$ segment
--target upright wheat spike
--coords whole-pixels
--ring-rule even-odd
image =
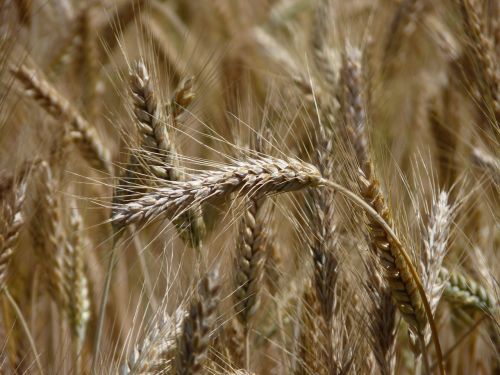
[[[135,346],[123,365],[120,371],[120,375],[137,375],[163,373],[169,373],[173,367],[172,365],[181,331],[183,322],[186,316],[185,309],[179,308],[172,317],[165,313],[160,316],[152,326],[141,343]]]
[[[64,249],[65,275],[65,287],[69,303],[68,308],[68,316],[77,354],[79,354],[86,335],[86,330],[90,315],[90,305],[88,285],[88,281],[86,276],[83,251],[85,244],[82,237],[82,219],[78,211],[75,209],[71,211],[70,224],[70,235]]]
[[[345,132],[354,149],[359,167],[358,181],[362,197],[384,220],[389,226],[393,226],[389,209],[374,174],[374,169],[370,158],[365,126],[366,122],[362,105],[363,101],[361,80],[362,74],[360,59],[361,54],[356,50],[344,52],[341,74],[341,94],[339,100],[341,104],[341,112],[344,116]],[[416,335],[421,336],[427,323],[426,312],[415,281],[401,254],[396,248],[401,245],[394,242],[385,229],[369,216],[367,223],[372,244],[383,266],[385,277],[391,289],[393,298],[400,312],[412,330]]]
[[[217,310],[219,299],[220,288],[218,271],[216,269],[203,278],[200,283],[197,297],[191,303],[188,314],[184,320],[182,327],[182,332],[178,343],[178,347],[175,364],[176,375],[193,375],[203,373],[203,363],[207,355],[208,346],[211,332],[214,328],[217,316]]]
[[[422,283],[426,292],[432,312],[435,313],[446,283],[439,276],[443,261],[447,251],[447,246],[453,218],[453,210],[448,201],[449,199],[447,191],[440,191],[433,204],[432,209],[427,226],[425,229],[425,234],[420,263],[420,272],[422,279]],[[427,343],[430,337],[429,325],[424,328],[424,338]],[[417,354],[421,351],[416,345],[414,349]]]
[[[397,328],[396,311],[396,307],[393,302],[391,290],[384,280],[383,270],[379,263],[374,262],[367,265],[367,271],[368,277],[366,282],[364,282],[364,287],[368,295],[370,303],[368,313],[369,344],[377,364],[382,375],[390,375],[395,373],[395,367],[396,363],[395,350]]]
[[[16,246],[20,231],[24,223],[24,217],[22,211],[23,204],[26,196],[26,182],[20,182],[13,190],[11,196],[4,200],[0,200],[0,270],[0,292],[5,288],[8,268]]]
[[[322,79],[325,83],[325,89],[329,92],[335,92],[337,86],[338,78],[336,67],[329,55],[327,42],[327,38],[330,26],[331,9],[329,0],[321,0],[315,12],[315,19],[312,38],[312,44],[314,55],[314,62],[319,72]]]
[[[194,83],[194,76],[188,76],[183,79],[179,84],[172,97],[171,101],[167,108],[167,112],[171,114],[174,124],[172,125],[176,128],[178,125],[178,121],[179,117],[184,111],[192,102],[195,98],[195,93],[193,89]]]
[[[335,211],[334,204],[335,196],[333,191],[326,189],[309,189],[310,202],[309,225],[311,230],[308,242],[308,246],[313,258],[315,287],[323,318],[327,326],[331,328],[331,321],[336,300],[336,284],[338,276],[338,235],[336,227]],[[330,178],[334,175],[332,155],[333,149],[332,134],[327,135],[328,131],[320,124],[315,160],[321,174],[326,178]]]
[[[80,78],[82,85],[83,106],[85,109],[86,117],[91,121],[95,121],[97,114],[97,95],[99,72],[99,63],[97,46],[98,36],[96,33],[93,14],[94,6],[92,2],[89,4],[85,4],[79,15],[78,24],[78,32],[81,43],[78,53],[78,57],[76,67],[78,72],[82,72]]]
[[[49,292],[51,296],[62,312],[66,312],[69,303],[65,289],[64,268],[62,257],[66,240],[60,216],[60,208],[57,196],[57,192],[56,183],[53,179],[51,169],[44,160],[40,165],[38,190],[39,204],[35,221],[31,226],[31,231],[35,249],[39,254],[46,276]]]
[[[402,0],[399,4],[398,8],[391,20],[384,49],[384,60],[387,64],[390,58],[398,57],[401,46],[401,40],[410,36],[414,33],[418,25],[418,22],[424,9],[425,1],[421,0]]]
[[[177,180],[177,169],[173,162],[173,157],[175,152],[167,127],[165,114],[162,110],[156,94],[153,87],[149,73],[143,61],[139,61],[134,65],[130,75],[130,85],[133,102],[133,106],[137,127],[141,135],[141,145],[148,154],[148,162],[158,167],[152,171],[159,176],[168,180]],[[168,168],[161,168],[162,164],[166,164]]]
[[[421,258],[421,268],[422,282],[427,293],[431,307],[434,312],[439,302],[444,286],[443,282],[439,277],[439,273],[447,250],[447,246],[453,218],[453,209],[448,202],[449,198],[447,191],[440,191],[434,203],[427,227],[424,239],[424,246]]]
[[[297,367],[294,372],[297,375],[314,374],[325,375],[328,373],[325,364],[327,357],[327,350],[325,346],[325,336],[327,328],[322,319],[316,319],[317,314],[321,314],[321,307],[316,295],[314,288],[311,284],[305,287],[303,296],[302,309],[300,319],[300,333],[297,351],[298,351],[298,358]]]
[[[467,44],[469,51],[468,57],[474,62],[474,72],[477,76],[474,84],[482,97],[477,99],[483,112],[487,119],[493,126],[494,135],[498,137],[499,126],[500,122],[500,71],[492,39],[488,34],[483,19],[480,4],[474,0],[458,0],[458,4],[461,14],[465,33],[468,39]],[[491,107],[487,106],[491,103]]]
[[[112,175],[112,165],[108,150],[104,147],[95,130],[69,102],[38,72],[23,65],[19,66],[11,69],[12,73],[19,81],[24,86],[26,95],[33,98],[44,110],[57,120],[67,121],[72,126],[72,139],[80,147],[80,151],[91,165]]]
[[[236,316],[244,327],[245,335],[249,334],[251,320],[260,305],[260,292],[265,271],[264,268],[267,257],[267,249],[269,242],[269,237],[270,233],[268,229],[272,214],[272,208],[269,201],[264,197],[254,197],[247,198],[245,204],[246,206],[239,223],[238,234],[234,259],[234,282],[235,292],[233,295],[235,303]],[[260,153],[265,152],[270,153],[269,143],[266,143],[264,134],[257,134],[254,147],[256,152]],[[267,126],[262,132],[270,132]]]
[[[268,210],[263,209],[265,204],[264,198],[249,199],[239,226],[239,232],[236,247],[234,272],[235,288],[234,298],[235,302],[236,315],[242,324],[246,331],[249,329],[250,320],[254,315],[259,306],[260,298],[259,294],[262,286],[262,280],[266,255],[267,235],[265,228]]]
[[[137,126],[141,135],[141,146],[147,155],[147,167],[143,167],[143,174],[147,174],[149,170],[160,179],[170,181],[183,180],[183,174],[179,166],[177,155],[167,125],[168,118],[174,126],[183,109],[179,106],[189,104],[194,94],[190,94],[192,87],[192,81],[187,81],[178,90],[165,110],[162,107],[155,92],[151,78],[143,61],[139,61],[135,64],[131,73],[131,88],[134,107],[134,114],[137,121]],[[205,229],[200,206],[194,206],[176,220],[174,222],[182,239],[199,250]],[[139,165],[130,165],[124,180],[134,178],[134,173],[133,169],[137,169]],[[139,158],[133,155],[132,159],[138,164],[143,164]],[[141,178],[135,177],[140,182]]]

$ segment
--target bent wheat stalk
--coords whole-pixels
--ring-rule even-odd
[[[340,193],[353,203],[363,209],[370,218],[372,223],[376,223],[391,241],[392,250],[399,260],[407,269],[408,278],[414,283],[415,289],[423,305],[423,311],[430,324],[433,340],[440,366],[441,374],[445,374],[442,358],[442,353],[430,305],[417,272],[408,254],[392,228],[380,214],[368,203],[362,198],[343,186],[322,177],[317,169],[309,164],[292,159],[283,160],[269,157],[237,162],[232,166],[227,166],[217,171],[201,173],[190,181],[171,183],[168,187],[160,188],[136,201],[122,205],[115,206],[110,220],[114,225],[123,226],[130,224],[150,221],[156,217],[178,215],[195,203],[203,203],[218,198],[229,197],[232,193],[236,195],[251,194],[265,194],[296,191],[308,187],[326,186]]]

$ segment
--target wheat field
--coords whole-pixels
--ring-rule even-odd
[[[180,374],[295,374],[299,375],[398,374],[500,374],[500,64],[500,1],[491,0],[0,0],[0,374]]]

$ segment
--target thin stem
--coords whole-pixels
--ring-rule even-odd
[[[111,253],[106,273],[105,279],[105,283],[101,299],[100,306],[97,328],[97,332],[95,342],[93,354],[91,373],[93,375],[97,375],[97,369],[98,357],[100,353],[100,348],[102,337],[103,326],[104,322],[106,306],[109,295],[110,287],[112,276],[113,270],[116,262],[117,256],[117,248],[116,244],[118,240],[118,235],[115,235],[113,242]]]
[[[133,240],[133,244],[138,258],[141,271],[144,281],[145,288],[148,295],[149,302],[151,305],[154,311],[156,311],[158,307],[158,302],[154,294],[154,289],[149,273],[147,269],[147,265],[142,251],[142,245],[140,239],[136,230],[135,226],[132,226],[130,232],[131,230]]]
[[[29,328],[25,319],[19,307],[6,287],[3,292],[7,298],[13,309],[25,333],[32,350],[35,357],[35,361],[38,368],[39,373],[43,375],[44,373],[36,347],[34,340],[30,332]]]
[[[398,238],[392,229],[378,213],[367,203],[360,197],[346,188],[338,184],[323,178],[322,177],[320,184],[329,187],[343,195],[351,201],[359,206],[377,222],[393,240],[396,246],[395,247],[403,258],[415,282],[419,294],[422,300],[427,318],[431,329],[433,342],[435,347],[439,367],[441,375],[445,375],[444,362],[436,326],[433,317],[431,308],[428,301],[422,284],[417,272],[414,267],[408,254],[407,254]]]
[[[250,330],[247,326],[245,329],[245,369],[249,371],[250,369]]]
[[[430,365],[428,359],[426,349],[425,341],[423,336],[421,335],[419,335],[418,339],[421,347],[422,357],[422,361],[424,365],[425,374],[427,375],[431,375]]]
[[[488,316],[484,315],[476,321],[469,329],[460,336],[450,348],[448,348],[443,357],[446,360],[448,360],[451,354],[466,340],[468,336],[472,333],[486,320]],[[432,367],[431,365],[431,370],[433,371],[437,365],[437,363],[433,363]]]

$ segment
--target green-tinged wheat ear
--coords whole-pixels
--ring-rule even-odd
[[[440,279],[444,282],[445,287],[444,288],[443,295],[444,299],[460,307],[470,307],[490,313],[497,308],[498,302],[493,296],[489,294],[487,290],[477,282],[465,275],[458,272],[450,272],[445,268],[441,268],[439,275]]]
[[[176,375],[193,375],[203,373],[203,365],[207,355],[211,331],[215,328],[220,289],[218,270],[214,270],[201,280],[198,290],[198,295],[194,298],[189,307],[188,314],[185,318],[182,325],[182,329],[178,343],[178,347],[175,362]]]
[[[82,154],[91,165],[112,175],[112,165],[109,152],[98,135],[95,129],[78,111],[71,103],[50,84],[41,73],[29,68],[25,65],[21,65],[11,69],[12,73],[23,86],[25,95],[32,98],[48,113],[56,120],[61,121],[68,122],[71,127],[71,135],[72,139],[78,146]]]
[[[5,200],[0,198],[0,292],[3,290],[6,284],[8,269],[18,241],[20,231],[23,226],[25,221],[22,209],[26,196],[26,182],[22,182],[14,186],[11,193]]]

